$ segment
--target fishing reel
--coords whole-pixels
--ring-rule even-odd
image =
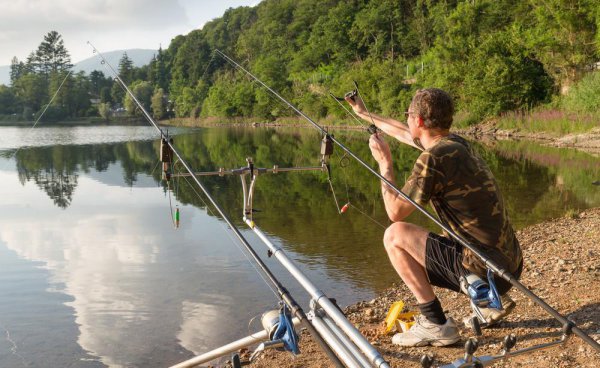
[[[232,358],[234,368],[240,367],[252,363],[258,356],[258,355],[268,349],[275,349],[281,351],[288,351],[295,355],[300,353],[298,345],[299,338],[294,328],[291,313],[286,304],[283,304],[279,310],[271,310],[264,313],[261,317],[261,323],[268,336],[269,340],[261,343],[253,352],[247,361],[241,361],[239,355],[235,354]]]
[[[460,281],[461,290],[470,298],[470,305],[475,315],[470,321],[470,327],[473,329],[477,336],[481,336],[481,327],[488,324],[480,308],[491,308],[499,310],[503,310],[502,302],[494,281],[494,276],[492,271],[488,269],[487,274],[487,282],[482,279],[478,276],[474,274],[470,274],[466,276],[461,276]]]

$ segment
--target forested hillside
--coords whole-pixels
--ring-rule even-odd
[[[568,94],[574,85],[596,68],[600,53],[598,26],[600,22],[600,2],[589,0],[476,0],[468,1],[382,0],[378,1],[266,0],[253,8],[245,7],[228,10],[223,17],[205,25],[203,29],[174,39],[167,51],[170,76],[169,92],[179,116],[252,116],[274,118],[289,113],[267,95],[218,57],[210,62],[212,49],[218,48],[238,60],[275,89],[281,91],[303,110],[315,117],[344,113],[327,95],[328,90],[340,94],[352,88],[352,79],[357,80],[372,107],[386,114],[397,114],[405,110],[414,90],[426,86],[445,88],[456,98],[460,109],[477,118],[515,109],[528,109],[562,94]]]
[[[254,7],[243,7],[227,10],[223,16],[208,23],[201,29],[177,37],[141,72],[135,68],[123,69],[125,79],[159,118],[174,115],[181,117],[247,117],[269,120],[294,114],[214,53],[217,48],[238,61],[312,117],[343,116],[344,112],[327,93],[342,94],[353,88],[352,80],[357,80],[370,109],[390,116],[404,112],[415,89],[434,86],[448,90],[455,98],[461,114],[471,121],[513,110],[526,111],[542,104],[552,104],[577,111],[596,112],[600,93],[600,79],[598,69],[600,58],[600,2],[593,0],[483,0],[457,1],[411,0],[264,0]],[[122,103],[133,113],[118,88],[111,86],[112,94],[95,93],[102,99],[104,113]],[[43,104],[38,102],[31,108],[36,112]]]

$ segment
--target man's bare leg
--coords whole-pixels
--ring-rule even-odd
[[[399,275],[414,295],[420,304],[431,302],[436,298],[425,271],[426,242],[429,232],[421,227],[409,223],[401,222],[397,222],[388,227],[384,236],[384,244],[390,260],[393,266]]]
[[[398,222],[391,225],[385,232],[384,241],[385,247],[391,262],[397,272],[415,296],[423,318],[419,318],[409,331],[396,334],[392,339],[392,343],[404,346],[423,346],[427,345],[444,346],[453,344],[460,339],[457,326],[451,318],[447,319],[430,283],[425,270],[426,244],[429,231],[412,224],[402,222]]]

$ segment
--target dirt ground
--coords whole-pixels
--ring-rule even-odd
[[[529,227],[517,232],[525,255],[525,267],[521,281],[535,293],[597,341],[600,341],[600,208],[587,210],[569,218],[560,218]],[[454,346],[441,348],[428,347],[418,348],[402,348],[391,344],[392,335],[383,334],[383,323],[388,309],[394,301],[403,300],[413,309],[415,302],[407,288],[399,280],[399,285],[394,285],[373,300],[360,302],[345,309],[345,314],[383,355],[392,367],[420,367],[419,360],[423,354],[432,353],[435,358],[435,366],[449,363],[464,355],[464,342],[475,334],[460,323],[462,340]],[[517,349],[558,339],[561,335],[559,323],[521,293],[513,289],[509,293],[517,303],[515,310],[502,322],[494,328],[487,329],[479,339],[480,348],[475,355],[498,354],[502,351],[501,340],[510,333],[517,335]],[[564,345],[516,357],[505,363],[495,364],[499,367],[600,367],[600,354],[573,334]],[[258,358],[252,365],[258,367],[295,367],[312,368],[333,366],[305,331],[301,333],[301,354],[295,357],[286,352],[268,351]],[[471,313],[466,296],[438,289],[437,294],[449,316],[458,322]]]

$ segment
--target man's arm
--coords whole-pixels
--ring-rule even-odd
[[[382,195],[386,211],[390,220],[394,222],[402,221],[412,213],[416,208],[402,197],[392,188],[389,185],[382,181],[381,185],[382,187]],[[389,181],[396,186],[393,177],[393,169],[391,165],[388,167],[380,165],[380,173]]]
[[[411,203],[407,201],[402,197],[386,183],[382,181],[382,194],[386,211],[391,221],[396,222],[401,221],[413,212],[415,208]],[[380,172],[382,176],[395,186],[395,183],[390,149],[386,142],[376,134],[375,134],[370,137],[369,145],[373,156],[379,164]]]
[[[407,124],[391,118],[386,118],[373,113],[369,114],[366,109],[362,100],[358,96],[354,96],[354,99],[350,98],[346,98],[346,100],[352,107],[357,116],[368,122],[376,125],[380,129],[388,135],[389,135],[401,142],[421,150],[423,149],[416,145],[413,140]]]

